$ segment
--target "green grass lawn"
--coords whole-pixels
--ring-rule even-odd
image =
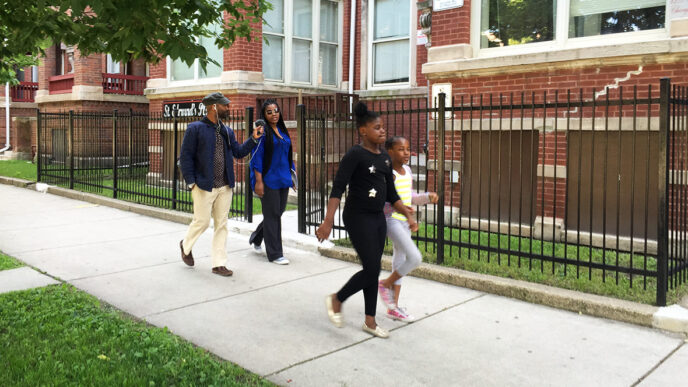
[[[128,169],[123,168],[119,173],[118,184],[118,199],[156,207],[169,209],[173,208],[171,200],[174,194],[173,189],[146,183],[147,168],[134,168],[130,175]],[[88,192],[108,197],[113,197],[114,182],[112,168],[95,171],[76,171],[74,189],[81,191]],[[190,191],[180,189],[177,193],[177,210],[192,212],[192,200]],[[244,194],[236,192],[233,196],[233,203],[232,208],[238,209],[243,207]],[[252,206],[254,215],[262,214],[262,206],[259,198],[254,196]],[[47,182],[68,188],[68,182],[66,178]],[[298,209],[294,204],[288,204],[286,210]],[[56,174],[67,177],[67,172],[63,170]],[[80,183],[79,181],[96,184],[102,187]],[[182,203],[178,201],[185,201],[188,203]],[[157,196],[150,197],[144,195]]]
[[[23,266],[23,264],[15,259],[0,252],[0,270],[6,270],[16,268]]]
[[[271,383],[231,363],[222,360],[172,334],[166,329],[157,328],[134,320],[111,307],[102,304],[95,298],[68,285],[64,284],[36,289],[0,294],[0,361],[3,365],[0,380],[0,386],[75,385],[114,386],[122,385],[151,386],[186,385],[270,386]]]
[[[655,278],[593,268],[577,267],[571,264],[577,261],[599,263],[656,271],[657,263],[655,257],[613,251],[561,243],[555,243],[493,233],[445,228],[445,240],[466,243],[476,246],[499,248],[506,252],[501,253],[484,251],[475,247],[471,248],[445,245],[445,260],[442,265],[475,272],[545,284],[552,286],[650,304],[655,304],[657,283]],[[437,264],[437,247],[434,243],[418,241],[417,244],[425,262]],[[518,251],[566,259],[571,263],[554,263],[540,259],[519,257]],[[675,303],[688,293],[688,285],[684,285],[668,292],[667,303]],[[418,237],[433,237],[437,227],[420,223]],[[335,240],[336,245],[351,247],[349,239]],[[392,243],[388,241],[384,253],[392,256]]]
[[[21,160],[2,160],[0,163],[0,176],[3,176],[17,178],[33,181],[36,181],[37,171],[37,165],[29,161]]]

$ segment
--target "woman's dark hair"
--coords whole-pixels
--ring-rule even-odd
[[[391,136],[385,140],[385,149],[388,150],[392,149],[395,144],[403,140],[406,140],[406,138],[402,136]]]
[[[379,114],[375,112],[369,110],[366,104],[362,102],[357,102],[354,108],[354,115],[356,119],[356,123],[358,128],[359,128],[378,118],[379,118]]]
[[[278,129],[281,130],[284,135],[291,140],[286,126],[284,122],[281,108],[275,99],[268,99],[263,102],[260,112],[260,118],[266,122],[266,127],[264,128],[265,140],[264,145],[265,149],[262,174],[266,174],[271,166],[272,155],[274,151],[274,139],[275,135],[267,120],[265,113],[268,106],[275,105],[279,110],[280,115],[277,124]],[[292,146],[290,146],[289,151],[288,160],[293,161],[293,155]]]

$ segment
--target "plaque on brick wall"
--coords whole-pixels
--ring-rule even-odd
[[[671,19],[688,18],[688,0],[670,0],[670,13]]]
[[[206,107],[199,101],[175,101],[171,102],[163,102],[163,118],[186,117],[204,117],[207,113]]]
[[[433,11],[436,11],[435,12],[454,8],[463,7],[465,1],[461,0],[434,0],[433,3]]]

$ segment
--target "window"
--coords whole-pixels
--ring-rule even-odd
[[[213,37],[200,37],[197,41],[206,49],[209,58],[214,60],[221,65],[217,65],[209,62],[204,71],[200,65],[197,58],[190,67],[186,63],[179,59],[171,61],[170,66],[170,81],[181,81],[196,80],[206,78],[213,78],[220,77],[222,70],[223,57],[222,53],[222,49],[216,46],[213,36],[221,34],[221,26],[218,24],[211,28]]]
[[[556,0],[511,1],[507,0],[483,0],[481,27],[482,34],[481,41],[481,48],[506,46],[553,40],[555,36],[555,6]]]
[[[286,83],[309,84],[315,86],[337,86],[339,68],[338,53],[340,36],[339,25],[340,14],[339,1],[331,0],[278,0],[273,3],[273,8],[264,15],[263,35],[267,42],[263,41],[263,74],[266,79]]]
[[[106,73],[112,74],[116,74],[120,73],[120,62],[116,61],[114,61],[111,55],[107,53],[106,64]]]
[[[322,0],[320,10],[320,41],[319,50],[318,71],[319,77],[318,84],[337,86],[337,55],[339,28],[338,27],[338,3],[333,1]]]
[[[410,36],[411,24],[410,13],[411,2],[407,0],[374,0],[374,5],[371,13],[372,19],[372,37],[371,41],[372,65],[372,85],[384,85],[408,83],[410,71]]]
[[[278,80],[283,80],[283,67],[284,35],[284,6],[283,1],[277,0],[272,3],[273,9],[266,12],[264,16],[265,22],[263,26],[263,33],[267,43],[263,42],[262,56],[263,70],[265,79]]]
[[[503,0],[482,0],[480,15],[480,48],[504,47],[551,41],[561,45],[565,43],[567,38],[576,38],[648,30],[664,29],[665,25],[665,0],[531,0],[525,1]]]
[[[598,0],[570,0],[569,33],[570,38],[646,30],[664,28],[665,18],[665,0],[628,0],[624,1]]]

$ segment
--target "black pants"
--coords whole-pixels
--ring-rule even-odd
[[[386,222],[383,212],[375,213],[349,213],[345,210],[343,217],[345,228],[364,268],[353,275],[337,294],[337,299],[342,302],[359,291],[363,290],[365,306],[365,314],[369,316],[375,316],[377,300],[377,285],[381,267],[381,257],[383,252],[386,235]]]
[[[283,256],[282,240],[281,235],[281,216],[284,212],[286,208],[288,193],[289,188],[275,189],[271,189],[265,186],[264,190],[264,194],[261,200],[262,206],[263,220],[258,226],[256,230],[250,236],[249,242],[256,245],[260,245],[264,240],[268,259],[271,261]]]

